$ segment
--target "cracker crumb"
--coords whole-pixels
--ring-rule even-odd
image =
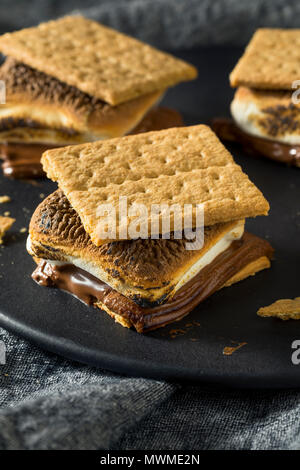
[[[184,329],[173,329],[169,331],[171,339],[173,339],[177,337],[177,336],[181,336],[185,334],[186,332],[186,330]]]
[[[6,232],[7,231],[9,230],[15,221],[13,218],[0,216],[0,246],[3,242],[3,238]]]
[[[24,233],[27,232],[27,228],[25,227],[23,227],[20,229],[20,233]]]
[[[0,196],[0,204],[10,202],[11,200],[11,198],[7,195],[2,195],[4,196]]]
[[[7,217],[11,216],[10,215],[10,213],[11,212],[8,211],[4,212],[4,216]]]
[[[282,320],[287,320],[291,319],[298,320],[300,319],[300,297],[297,297],[293,299],[280,299],[276,301],[268,306],[260,308],[257,312],[258,315],[262,317],[274,317],[279,318]]]
[[[196,327],[200,327],[202,325],[197,321],[193,321],[186,323],[184,327],[175,329],[173,327],[168,333],[171,339],[175,339],[179,336],[182,336],[189,332],[192,328]],[[193,338],[192,341],[197,341],[197,339]]]
[[[40,193],[39,197],[42,199],[46,198],[45,197],[45,194],[44,193]]]
[[[229,356],[233,354],[236,351],[247,344],[246,342],[240,342],[242,343],[238,343],[238,345],[234,346],[230,346],[224,347],[223,351],[223,355]]]

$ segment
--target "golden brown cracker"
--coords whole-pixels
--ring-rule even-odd
[[[270,259],[266,256],[262,256],[256,260],[253,261],[247,265],[236,274],[227,281],[223,286],[224,287],[228,287],[235,283],[243,280],[251,276],[253,276],[258,272],[262,270],[270,268],[271,264]]]
[[[241,58],[230,75],[230,82],[233,87],[244,85],[252,88],[292,90],[292,81],[299,80],[300,74],[300,29],[258,29],[255,33]]]
[[[46,151],[43,155],[42,162],[48,177],[56,181],[80,217],[86,231],[90,236],[94,244],[99,245],[104,241],[99,237],[99,223],[101,219],[98,211],[99,205],[110,204],[115,208],[117,217],[117,235],[115,239],[119,239],[120,230],[123,226],[119,218],[119,198],[126,196],[128,207],[134,204],[144,204],[148,211],[148,226],[153,219],[150,208],[154,204],[179,204],[182,210],[184,204],[192,204],[194,217],[196,212],[196,204],[203,204],[205,226],[267,214],[269,209],[268,203],[261,193],[237,164],[210,128],[202,125],[188,127],[175,128],[81,145]],[[175,218],[171,212],[171,225]],[[126,224],[135,218],[128,217]]]
[[[195,79],[197,72],[195,67],[187,63],[128,36],[93,21],[80,16],[68,16],[57,20],[43,23],[38,26],[3,35],[0,39],[0,51],[28,65],[54,77],[110,104],[115,105],[154,91],[161,90],[185,80]]]

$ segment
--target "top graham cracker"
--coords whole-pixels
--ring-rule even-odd
[[[175,128],[57,149],[46,151],[42,157],[43,166],[49,178],[57,182],[73,207],[79,215],[83,225],[94,244],[98,246],[103,243],[97,228],[100,219],[98,209],[100,204],[111,204],[119,215],[119,196],[127,196],[128,207],[135,203],[146,205],[149,215],[147,221],[151,226],[151,204],[179,204],[183,212],[183,204],[193,204],[194,217],[197,204],[203,204],[204,212],[204,222],[207,226],[254,216],[268,214],[269,205],[262,194],[234,161],[232,157],[209,127],[202,125],[187,127]],[[121,224],[117,216],[117,240]]]
[[[0,49],[2,53],[56,78],[112,105],[116,105],[145,94],[172,86],[182,81],[194,79],[197,75],[196,68],[187,63],[128,36],[93,21],[80,16],[69,16],[53,21],[43,23],[38,26],[6,34],[0,37]]]
[[[252,88],[267,89],[291,90],[293,81],[300,79],[300,29],[258,29],[252,38],[243,55],[230,75],[230,82],[231,86],[236,87],[241,85]]]

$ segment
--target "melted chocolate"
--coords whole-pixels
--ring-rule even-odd
[[[159,107],[160,108],[155,108],[149,111],[139,124],[136,126],[130,134],[135,134],[142,133],[150,131],[156,131],[173,127],[180,127],[184,125],[182,117],[178,111],[169,108]]]
[[[173,298],[162,305],[152,308],[142,308],[134,302],[116,291],[109,286],[85,271],[71,264],[53,266],[45,261],[41,261],[32,275],[33,279],[39,284],[45,286],[57,287],[71,293],[89,305],[99,302],[103,303],[108,309],[130,321],[135,327],[138,332],[143,332],[157,328],[179,319],[186,315],[205,299],[223,286],[227,281],[244,267],[253,261],[263,256],[272,257],[274,251],[268,242],[246,232],[241,240],[234,241],[229,248],[219,255],[207,266],[182,287],[178,291]]]
[[[219,118],[212,121],[212,128],[221,140],[226,140],[236,142],[241,144],[247,153],[250,153],[263,156],[270,159],[290,165],[300,167],[300,145],[291,145],[273,140],[252,135],[245,132],[236,125],[232,119],[226,118]]]
[[[42,153],[48,149],[58,147],[50,144],[30,144],[10,143],[0,144],[0,159],[3,159],[2,166],[3,173],[7,177],[18,179],[35,178],[46,177],[40,162]]]
[[[43,152],[48,149],[58,147],[59,145],[48,144],[8,143],[0,145],[0,159],[3,159],[2,167],[4,175],[8,177],[17,179],[46,177],[40,161]],[[150,111],[131,133],[134,134],[155,130],[159,130],[174,127],[178,127],[183,125],[182,117],[177,111],[165,108],[157,108]]]

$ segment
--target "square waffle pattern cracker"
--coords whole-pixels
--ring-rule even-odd
[[[269,206],[262,194],[243,172],[210,128],[202,125],[188,127],[176,128],[101,141],[93,143],[50,150],[43,154],[42,161],[45,170],[50,178],[57,182],[80,217],[85,229],[91,237],[94,244],[99,245],[104,242],[98,236],[97,224],[101,221],[97,215],[99,205],[108,203],[114,205],[118,217],[119,196],[127,196],[128,207],[135,203],[142,203],[147,207],[149,216],[147,223],[151,222],[151,205],[165,203],[169,205],[180,204],[182,209],[184,204],[203,204],[204,210],[205,226],[254,216],[267,214]],[[117,226],[117,239],[120,227],[120,222]]]
[[[116,105],[142,95],[158,90],[162,90],[179,82],[192,79],[198,75],[195,68],[185,62],[139,41],[93,21],[80,16],[69,16],[58,20],[40,24],[36,27],[25,29],[12,33],[8,33],[0,37],[0,51],[7,55],[79,89],[84,92],[101,99],[112,105]]]
[[[230,75],[230,82],[233,87],[244,85],[252,88],[269,89],[281,89],[292,90],[292,81],[300,79],[300,29],[285,30],[283,29],[259,29],[255,33],[243,55]]]

